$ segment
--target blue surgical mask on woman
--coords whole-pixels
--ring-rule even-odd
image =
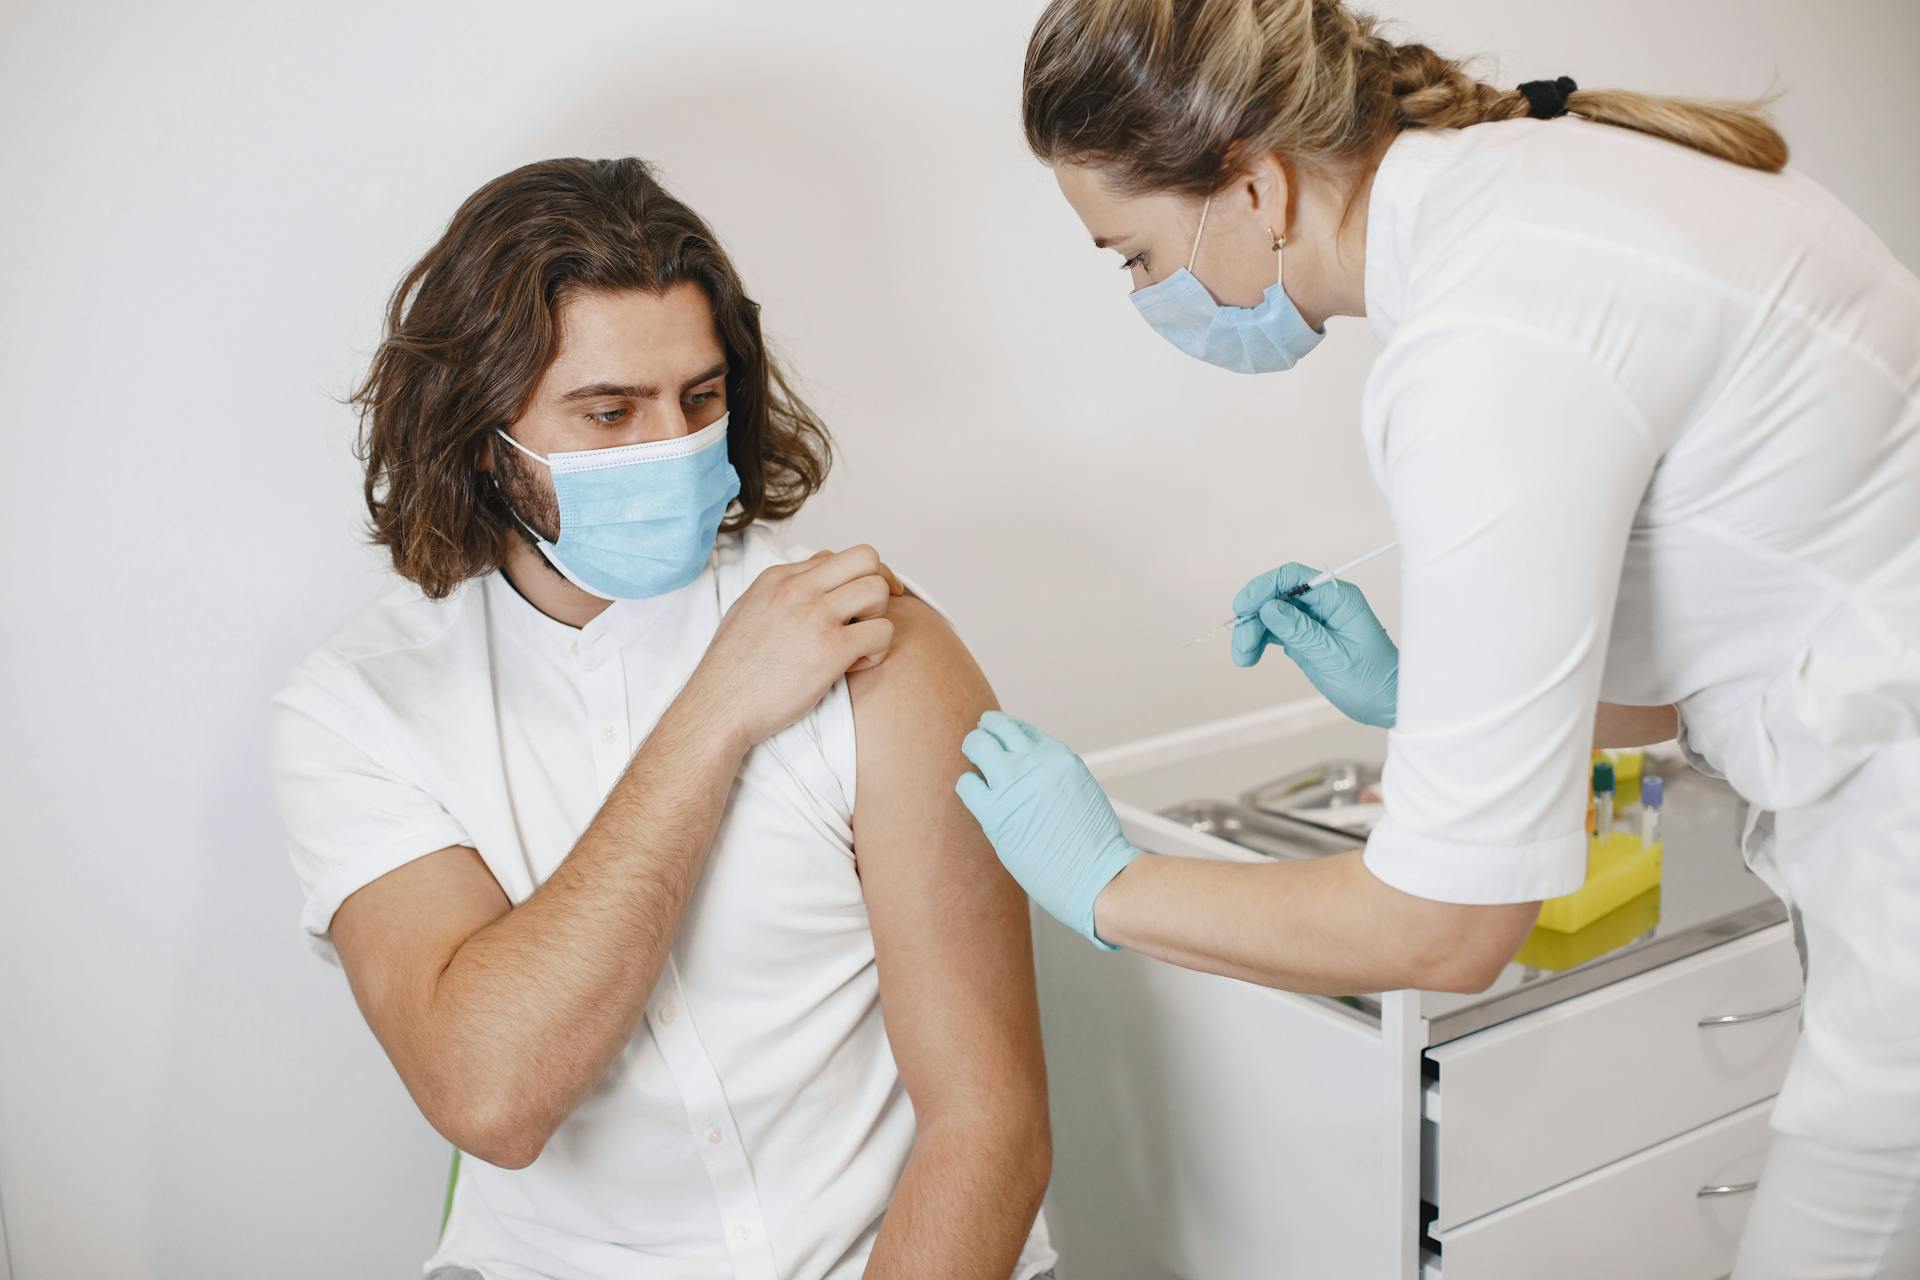
[[[605,599],[640,599],[664,594],[691,583],[706,566],[725,512],[741,488],[726,447],[727,416],[685,437],[600,449],[536,454],[500,430],[507,443],[550,469],[559,513],[559,538],[551,543],[521,521],[555,569],[581,589]]]
[[[1321,341],[1325,330],[1311,328],[1280,283],[1278,267],[1279,252],[1284,242],[1275,238],[1276,282],[1265,290],[1262,301],[1252,308],[1220,305],[1191,271],[1205,227],[1212,197],[1207,199],[1187,265],[1163,280],[1131,293],[1132,302],[1153,328],[1186,354],[1223,368],[1244,374],[1289,370]]]

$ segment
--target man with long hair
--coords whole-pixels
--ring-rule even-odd
[[[303,663],[275,702],[275,774],[310,937],[343,967],[363,1014],[427,1121],[466,1154],[431,1275],[492,1280],[902,1276],[1029,1280],[1055,1259],[1038,1213],[1052,1157],[1025,901],[952,791],[966,763],[952,745],[994,699],[957,635],[865,546],[809,556],[785,548],[765,527],[799,509],[828,471],[828,435],[768,356],[754,304],[710,230],[636,159],[528,164],[478,190],[394,293],[385,337],[357,394],[372,534],[403,580]]]

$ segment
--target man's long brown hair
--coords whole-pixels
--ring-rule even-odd
[[[503,563],[515,526],[503,498],[478,467],[494,431],[519,419],[557,351],[559,308],[580,292],[637,290],[659,293],[684,280],[700,285],[710,304],[727,356],[728,451],[740,480],[740,495],[722,527],[726,531],[793,515],[823,483],[831,461],[830,439],[822,423],[791,388],[763,341],[758,311],[710,229],[689,207],[664,190],[647,164],[635,158],[592,160],[569,158],[528,164],[488,183],[465,201],[438,242],[404,277],[390,298],[385,335],[351,401],[361,414],[356,454],[363,462],[372,541],[389,549],[395,569],[434,599]]]

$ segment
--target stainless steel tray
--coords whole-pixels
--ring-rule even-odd
[[[1228,801],[1207,799],[1186,802],[1162,811],[1161,815],[1203,834],[1211,835],[1272,858],[1305,859],[1360,848],[1360,839],[1313,824],[1256,812]]]
[[[1371,826],[1343,827],[1316,821],[1301,814],[1303,810],[1341,809],[1360,804],[1367,790],[1378,786],[1383,771],[1377,763],[1350,759],[1337,759],[1321,762],[1242,793],[1239,804],[1260,814],[1281,817],[1364,840]]]

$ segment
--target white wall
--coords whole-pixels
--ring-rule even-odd
[[[1306,692],[1285,670],[1233,671],[1221,648],[1176,652],[1250,573],[1289,557],[1324,560],[1383,540],[1384,518],[1354,442],[1356,394],[1373,346],[1354,320],[1289,377],[1243,380],[1178,357],[1135,318],[1110,255],[1096,254],[1018,138],[1020,52],[1038,3],[766,3],[121,4],[8,0],[0,10],[0,401],[9,413],[0,495],[6,598],[0,613],[0,1192],[17,1280],[406,1275],[431,1244],[446,1151],[417,1116],[354,1011],[342,981],[303,950],[262,759],[266,701],[288,667],[379,586],[381,561],[356,543],[360,506],[344,394],[374,341],[384,294],[469,191],[510,166],[552,154],[645,154],[725,236],[780,343],[838,433],[842,462],[797,532],[818,544],[870,539],[953,610],[1009,706],[1088,748]],[[1586,83],[1733,95],[1786,87],[1779,109],[1801,164],[1861,210],[1909,263],[1920,262],[1919,94],[1908,64],[1920,31],[1912,0],[1535,5],[1524,0],[1397,0],[1444,47],[1498,53],[1505,81],[1566,72]],[[1361,576],[1391,608],[1391,562]]]

